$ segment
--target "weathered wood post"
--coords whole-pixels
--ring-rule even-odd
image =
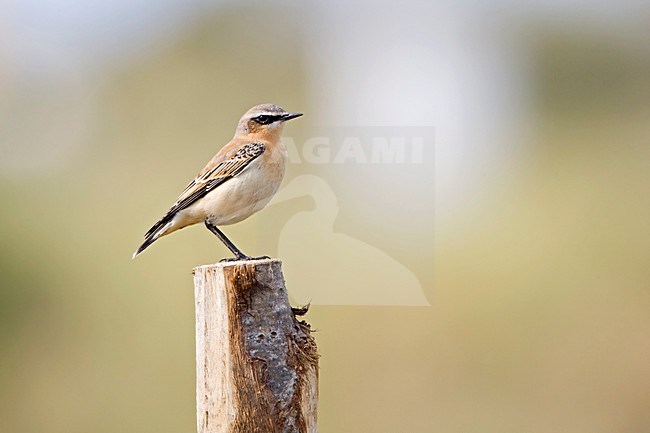
[[[272,259],[221,263],[197,267],[194,272],[196,319],[197,419],[198,433],[315,433],[318,389],[318,356],[315,342],[311,336],[309,324],[295,319],[301,312],[290,307],[281,269],[281,261]]]

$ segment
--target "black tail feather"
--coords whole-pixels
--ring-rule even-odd
[[[136,257],[154,242],[157,238],[156,236],[148,236],[143,243],[136,251],[133,255],[133,259]]]

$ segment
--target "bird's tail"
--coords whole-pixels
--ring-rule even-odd
[[[150,230],[145,236],[145,240],[139,248],[135,252],[131,258],[134,259],[154,242],[160,237],[165,234],[165,232],[170,224],[171,223],[167,223],[167,224],[154,230]]]

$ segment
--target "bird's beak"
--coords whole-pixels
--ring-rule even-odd
[[[303,115],[303,113],[288,113],[283,115],[282,116],[282,121],[286,121],[299,117]]]

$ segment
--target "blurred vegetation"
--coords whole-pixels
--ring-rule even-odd
[[[447,227],[436,227],[434,277],[424,283],[431,308],[363,307],[313,307],[307,318],[318,330],[316,336],[322,355],[320,425],[321,432],[650,432],[650,290],[649,252],[650,220],[650,52],[642,43],[616,40],[598,31],[579,33],[547,29],[528,36],[536,101],[531,137],[532,155],[516,172],[503,173]],[[130,258],[143,233],[222,142],[230,138],[239,115],[251,105],[269,101],[307,113],[318,102],[309,100],[299,13],[259,5],[255,8],[233,8],[205,17],[189,31],[99,77],[88,94],[94,110],[83,148],[64,169],[22,177],[3,176],[0,191],[4,209],[0,216],[0,433],[168,432],[194,430],[194,319],[191,268],[220,258],[225,251],[199,227],[165,239],[133,263]],[[255,254],[267,251],[277,242],[270,234],[280,221],[264,221],[264,213],[226,231]],[[290,126],[295,137],[308,135],[308,120]],[[311,205],[301,199],[287,204],[286,214]],[[309,171],[309,166],[291,165],[288,178]],[[431,245],[417,245],[412,251],[426,254]],[[351,288],[364,282],[350,275]]]

